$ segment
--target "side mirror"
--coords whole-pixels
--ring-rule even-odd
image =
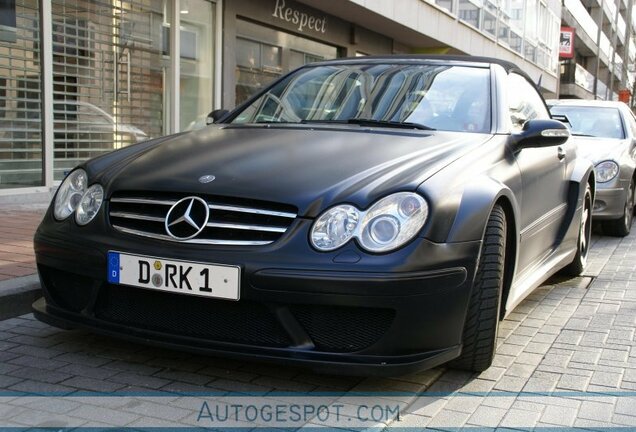
[[[215,123],[224,117],[229,113],[229,111],[224,109],[217,109],[209,113],[206,119],[206,125],[210,124]]]
[[[555,120],[535,119],[526,121],[521,132],[510,135],[514,145],[518,148],[547,147],[559,145],[565,143],[571,135],[568,129],[562,122]]]

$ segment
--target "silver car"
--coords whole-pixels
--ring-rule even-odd
[[[579,148],[579,154],[591,160],[595,166],[597,190],[593,212],[593,219],[601,222],[604,233],[617,236],[625,236],[629,234],[633,220],[636,156],[636,118],[627,105],[621,102],[585,100],[548,100],[547,102],[554,117],[565,122],[570,128]]]

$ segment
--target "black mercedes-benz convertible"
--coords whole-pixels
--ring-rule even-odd
[[[196,352],[303,364],[312,368],[361,374],[397,374],[452,361],[452,366],[480,372],[492,364],[499,321],[548,277],[563,268],[572,275],[582,272],[588,252],[595,179],[591,162],[578,157],[563,123],[551,119],[544,101],[531,79],[511,63],[489,58],[416,56],[344,59],[311,64],[285,75],[241,106],[201,130],[149,140],[85,162],[67,175],[35,235],[35,250],[44,296],[33,305],[36,318],[63,328],[83,328],[136,341]]]

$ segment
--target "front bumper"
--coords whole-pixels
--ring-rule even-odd
[[[333,253],[319,253],[309,247],[306,234],[310,225],[309,221],[297,220],[284,237],[274,244],[262,247],[216,248],[171,243],[125,235],[109,229],[104,220],[86,230],[74,226],[72,221],[56,222],[48,214],[35,235],[35,253],[45,298],[34,303],[34,312],[37,318],[56,326],[87,328],[97,332],[176,349],[196,352],[303,364],[316,370],[344,373],[393,375],[436,366],[460,355],[462,329],[480,247],[480,241],[437,245],[421,237],[394,253],[384,255],[363,254],[353,243]],[[235,302],[109,284],[106,279],[108,250],[190,261],[237,265],[241,267],[241,301]]]
[[[594,220],[609,220],[622,218],[624,214],[625,203],[626,199],[627,187],[604,187],[599,185],[595,195],[593,214]]]

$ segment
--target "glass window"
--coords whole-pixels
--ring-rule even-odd
[[[497,23],[496,14],[496,6],[491,10],[492,4],[486,1],[486,8],[483,9],[483,30],[487,33],[496,38],[496,27]]]
[[[205,127],[208,113],[213,110],[214,74],[214,40],[213,25],[215,21],[213,4],[205,0],[181,0],[181,48],[180,71],[180,130],[191,130]]]
[[[522,45],[523,41],[521,36],[515,32],[511,30],[509,37],[509,44],[512,49],[517,52],[520,53],[522,52]]]
[[[43,185],[42,168],[42,148],[41,117],[42,105],[40,81],[39,21],[38,0],[17,0],[7,9],[3,9],[1,13],[14,15],[9,17],[2,16],[13,25],[2,26],[0,37],[0,188],[11,188]]]
[[[434,0],[435,3],[442,8],[448,10],[449,12],[453,12],[453,1],[451,0]]]
[[[534,45],[528,41],[526,41],[525,46],[525,59],[534,63],[537,63],[537,49],[535,45]]]
[[[454,66],[389,64],[356,64],[344,65],[320,66],[302,69],[282,80],[238,114],[233,123],[251,123],[346,122],[352,119],[368,119],[382,121],[416,123],[443,130],[485,133],[490,130],[490,102],[489,69]]]
[[[549,119],[550,116],[543,100],[534,86],[523,77],[515,73],[511,73],[508,78],[508,95],[509,112],[511,124],[513,131],[520,131],[523,127],[526,121],[534,119]]]
[[[473,0],[459,0],[459,17],[460,19],[477,28],[481,27],[480,26],[480,22],[481,4]]]
[[[625,135],[621,118],[618,108],[600,107],[568,106],[559,104],[550,108],[551,113],[555,115],[564,115],[568,117],[569,125],[573,135],[581,135],[608,138],[623,139]]]
[[[242,38],[237,38],[237,46],[236,57],[238,66],[252,69],[255,68],[259,68],[262,63],[261,58],[261,54],[260,43]]]
[[[169,18],[164,16],[164,0],[124,0],[106,4],[96,0],[52,0],[53,40],[54,157],[54,179],[59,180],[74,167],[85,160],[137,142],[169,133],[165,126],[168,88],[163,84],[169,75],[169,58],[164,51],[168,45],[164,43]],[[196,51],[184,51],[189,58],[198,55]]]
[[[338,57],[338,49],[332,46],[242,20],[237,20],[237,31],[236,60],[237,66],[236,75],[235,104],[239,105],[260,89],[284,73],[311,62]]]
[[[526,39],[536,40],[537,36],[537,26],[538,22],[537,17],[537,0],[526,0],[525,25],[525,35]]]

